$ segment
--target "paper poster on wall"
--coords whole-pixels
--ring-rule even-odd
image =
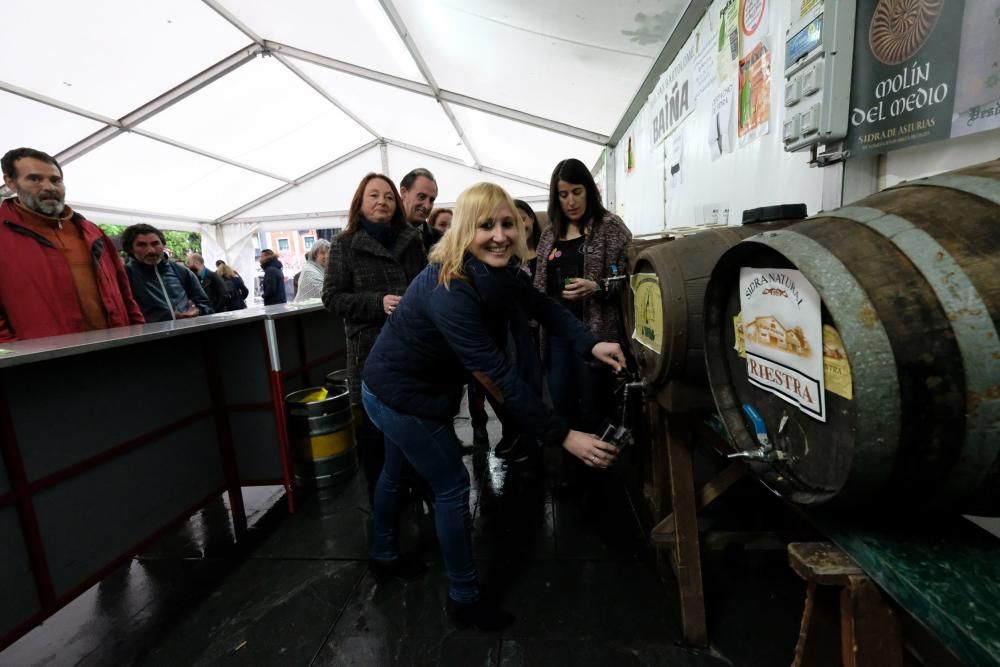
[[[939,0],[912,0],[912,8],[899,0],[860,0],[857,7],[857,23],[851,93],[851,111],[847,143],[853,154],[879,153],[925,142],[948,138],[951,132],[958,64],[955,55],[961,48],[964,0],[954,0],[944,3]],[[996,41],[979,45],[996,59]],[[907,21],[897,21],[897,12],[906,9]]]
[[[710,149],[711,160],[715,161],[724,154],[732,153],[733,147],[733,128],[734,86],[730,83],[723,88],[713,99],[711,105],[711,113],[708,123],[708,142]]]
[[[699,97],[712,86],[716,84],[716,51],[710,39],[701,39],[700,46],[695,62],[695,82],[696,98]],[[703,24],[705,27],[705,33],[710,35],[709,24],[707,20]]]
[[[740,60],[739,69],[739,102],[738,133],[741,146],[767,134],[769,130],[771,73],[770,54],[765,43],[761,41],[750,54]]]
[[[674,131],[679,125],[693,110],[697,91],[695,63],[698,51],[697,46],[698,38],[688,40],[671,65],[661,76],[659,82],[648,100],[652,110],[652,145],[656,146]]]
[[[630,283],[633,294],[634,326],[632,338],[645,347],[658,354],[662,354],[663,336],[663,320],[662,295],[657,275],[653,273],[640,273],[630,276]]]
[[[966,2],[960,43],[953,118],[951,136],[959,136],[994,129],[1000,127],[1000,0],[988,2]]]
[[[740,273],[740,300],[748,379],[752,384],[775,394],[815,419],[825,422],[825,399],[821,300],[818,293],[799,271],[787,269],[766,269],[742,267]]]
[[[770,26],[770,8],[771,0],[742,0],[740,10],[740,17],[739,21],[741,38],[740,43],[740,54],[744,58],[751,54],[758,45],[762,43],[769,34]]]
[[[740,33],[739,26],[740,0],[729,0],[720,11],[716,50],[717,79],[721,82],[727,80],[736,73],[740,52]]]

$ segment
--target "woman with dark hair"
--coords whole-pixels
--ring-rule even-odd
[[[567,159],[556,165],[551,178],[548,211],[551,226],[542,232],[537,249],[537,265],[534,277],[535,287],[563,303],[599,340],[618,343],[622,340],[620,297],[624,281],[604,282],[608,278],[624,273],[626,266],[626,248],[631,239],[631,233],[620,218],[605,209],[590,170],[579,160]],[[555,332],[549,332],[542,338],[549,388],[555,411],[567,419],[571,427],[592,433],[599,432],[612,404],[613,386],[611,375],[603,368],[587,364],[572,352],[574,343]]]
[[[352,199],[346,228],[331,242],[321,298],[326,308],[344,319],[347,339],[347,364],[352,405],[361,406],[360,372],[383,326],[398,306],[409,283],[427,263],[420,232],[406,223],[396,185],[382,174],[369,173],[361,181]],[[362,410],[360,420],[355,429],[359,458],[367,481],[370,502],[384,461],[383,435]]]
[[[531,276],[535,275],[537,263],[537,248],[542,232],[540,224],[538,220],[537,215],[528,203],[519,199],[515,199],[514,202],[519,218],[524,225],[526,234],[525,238],[528,251],[525,262],[523,266]]]
[[[525,253],[524,235],[508,193],[493,183],[480,183],[465,190],[457,199],[453,226],[433,248],[430,265],[409,285],[398,311],[385,325],[365,365],[362,392],[365,409],[385,434],[386,459],[376,490],[370,566],[378,580],[418,577],[427,568],[421,563],[401,556],[399,547],[400,473],[406,461],[430,484],[435,496],[435,525],[449,583],[446,611],[456,625],[496,631],[513,621],[512,616],[481,601],[477,570],[472,557],[469,508],[470,478],[458,448],[452,420],[459,409],[462,387],[472,375],[508,410],[518,429],[564,449],[589,467],[604,468],[614,461],[617,449],[593,436],[572,430],[523,383],[503,352],[511,311],[516,304],[573,343],[576,354],[620,370],[625,360],[620,345],[601,342],[563,308],[534,289],[519,267]]]
[[[427,224],[431,227],[437,230],[443,234],[450,228],[453,214],[452,210],[448,208],[436,208],[432,210],[427,219]]]

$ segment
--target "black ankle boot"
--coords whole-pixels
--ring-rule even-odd
[[[512,614],[506,611],[489,605],[480,600],[469,603],[457,602],[449,597],[446,606],[448,615],[457,628],[464,629],[473,626],[482,631],[496,631],[504,629],[513,623],[515,618]]]
[[[427,565],[419,560],[404,557],[400,557],[392,561],[385,562],[369,559],[369,567],[378,582],[383,584],[394,579],[411,580],[421,577],[428,571]]]

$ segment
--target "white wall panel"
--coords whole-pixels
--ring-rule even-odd
[[[654,145],[652,136],[653,108],[648,100],[615,152],[617,210],[635,234],[651,233],[665,229],[726,221],[730,224],[739,224],[743,210],[771,204],[805,203],[810,215],[821,208],[823,185],[822,170],[808,167],[808,154],[785,152],[779,135],[785,110],[781,103],[783,90],[781,65],[784,57],[784,30],[789,14],[788,3],[773,3],[769,22],[772,72],[769,133],[740,147],[737,134],[735,113],[722,115],[730,128],[732,151],[713,158],[710,143],[716,121],[712,104],[728,87],[732,86],[734,105],[738,105],[737,72],[735,68],[724,78],[713,76],[707,88],[691,102],[693,110],[660,144]],[[724,4],[721,0],[714,3],[687,44],[692,45],[699,37],[711,44],[718,36],[717,16]],[[630,174],[626,172],[625,162],[630,137],[636,166]],[[671,174],[667,163],[680,166],[678,174]],[[719,215],[728,210],[728,219]],[[696,89],[688,92],[694,98]]]

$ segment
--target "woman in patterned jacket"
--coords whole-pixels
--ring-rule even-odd
[[[330,248],[322,295],[323,303],[328,310],[344,318],[347,341],[347,361],[352,406],[361,407],[360,372],[384,324],[396,309],[407,286],[428,262],[419,232],[406,223],[396,185],[382,174],[369,173],[362,180],[353,197],[345,230],[335,237]],[[382,434],[371,422],[364,410],[360,410],[360,420],[355,429],[359,458],[366,477],[370,502],[384,461],[384,443]]]

